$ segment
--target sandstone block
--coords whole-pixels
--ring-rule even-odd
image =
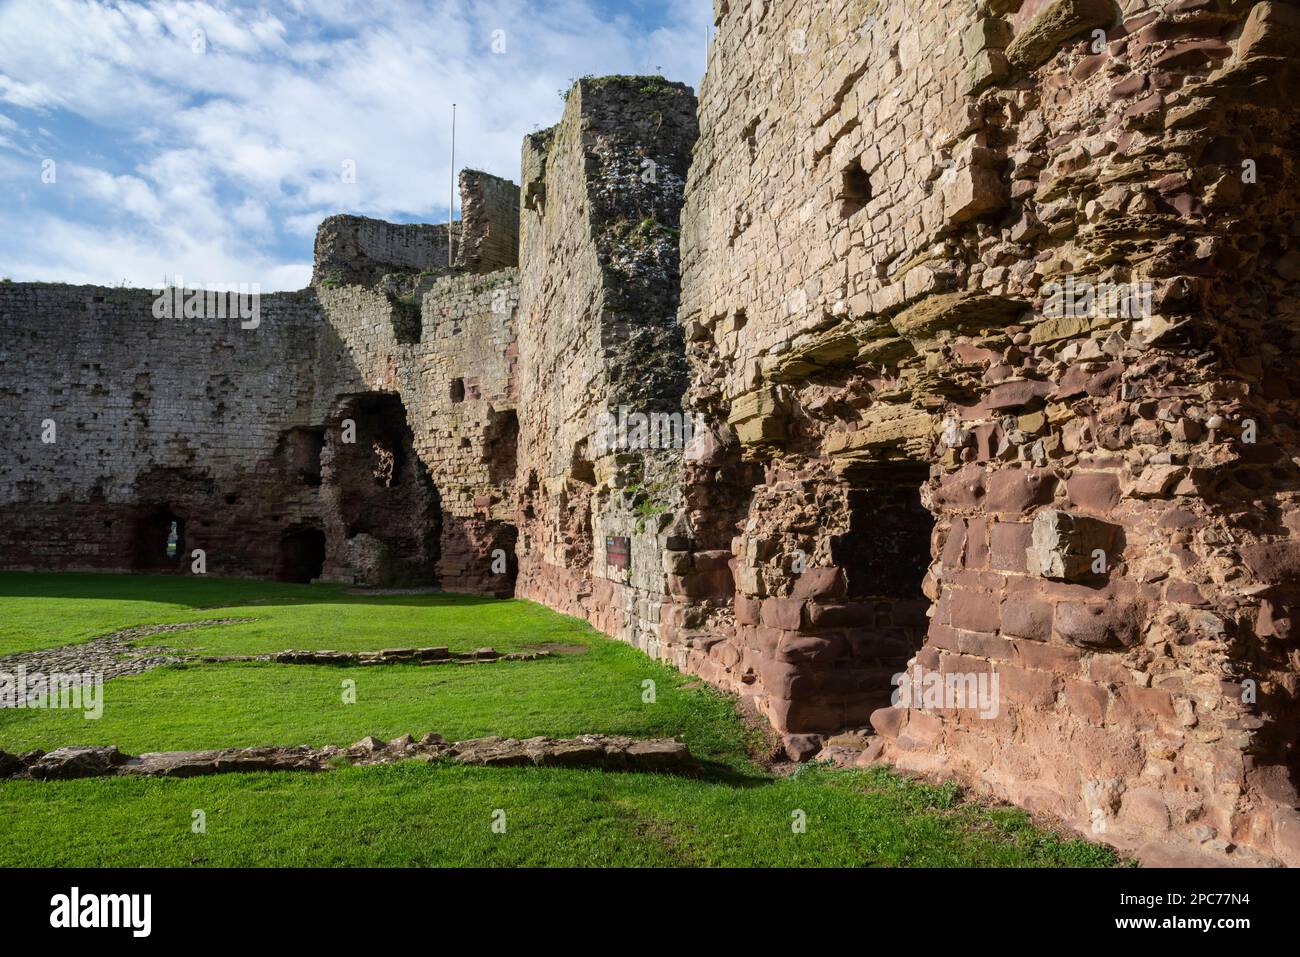
[[[735,599],[734,605],[735,621],[741,625],[757,625],[760,620],[760,603],[752,598],[738,594]]]
[[[1031,543],[1026,554],[1028,570],[1032,573],[1047,578],[1070,581],[1084,580],[1095,575],[1093,569],[1100,552],[1108,569],[1114,563],[1115,557],[1112,553],[1115,546],[1118,529],[1109,523],[1096,519],[1055,509],[1046,509],[1036,514],[1032,527]]]
[[[1104,472],[1076,472],[1067,480],[1066,487],[1071,502],[1076,506],[1091,511],[1106,512],[1118,505],[1120,498],[1120,489],[1118,477],[1114,473]]]
[[[817,601],[833,601],[843,597],[847,588],[847,581],[843,569],[832,567],[808,568],[795,579],[792,597],[799,599],[809,599]]]
[[[1007,702],[1028,708],[1039,709],[1050,708],[1055,702],[1058,678],[1047,672],[1026,670],[1003,662],[996,670],[999,677],[999,695]]]
[[[1013,640],[1015,659],[1021,666],[1037,670],[1049,671],[1065,676],[1079,674],[1084,653],[1075,647],[1041,643],[1036,640],[1018,640]]]
[[[1066,708],[1074,715],[1090,724],[1099,725],[1104,723],[1109,697],[1108,693],[1102,688],[1091,682],[1076,679],[1065,681],[1063,687]]]
[[[994,570],[1018,572],[1026,572],[1027,564],[1026,555],[1032,539],[1032,525],[1027,523],[994,522],[990,529],[990,546],[991,566]]]
[[[850,454],[857,451],[875,447],[901,444],[919,440],[928,440],[933,426],[933,417],[927,412],[907,406],[888,406],[881,409],[873,410],[856,431],[834,434],[827,440],[826,447],[830,455]]]
[[[1062,640],[1074,645],[1092,648],[1128,647],[1138,642],[1140,636],[1137,610],[1131,605],[1118,603],[1088,603],[1067,601],[1058,603],[1055,608],[1054,625],[1056,633]]]
[[[872,625],[875,619],[875,607],[873,603],[865,602],[850,602],[839,604],[829,604],[815,603],[809,605],[809,620],[813,626],[821,628],[834,628]]]
[[[738,439],[745,445],[760,444],[768,440],[777,440],[785,437],[788,410],[779,392],[774,388],[765,388],[742,394],[732,401],[727,423],[733,427]]]
[[[987,480],[985,504],[990,511],[1006,513],[1020,513],[1035,505],[1046,504],[1052,500],[1055,480],[1050,473],[1038,470],[1020,469],[1002,469],[990,475]]]
[[[1252,575],[1265,582],[1281,584],[1285,583],[1294,584],[1300,581],[1300,541],[1288,541],[1262,543],[1244,546],[1240,550],[1242,560]]]
[[[965,630],[993,633],[998,630],[1000,623],[1000,599],[990,592],[960,588],[953,589],[949,607],[949,615],[953,626]]]
[[[965,90],[966,95],[973,96],[988,88],[995,86],[1008,77],[1010,73],[1010,65],[1004,52],[999,49],[986,49],[973,54],[966,69]]]
[[[845,655],[849,646],[843,634],[832,633],[827,635],[813,635],[787,634],[783,636],[778,645],[777,653],[780,660],[787,662],[821,667],[826,666]]]
[[[877,734],[886,739],[891,740],[896,739],[905,724],[909,713],[907,708],[891,706],[880,708],[870,714],[870,722]]]
[[[1053,606],[1046,602],[1026,600],[1009,600],[1002,605],[1001,629],[1004,634],[1042,641],[1048,640],[1051,635],[1053,616]]]
[[[944,221],[951,225],[957,225],[1001,208],[1006,204],[1008,197],[1007,188],[996,170],[988,167],[969,164],[957,167],[951,180],[942,191]]]
[[[62,780],[111,774],[115,768],[126,761],[126,757],[114,746],[77,746],[60,748],[46,754],[28,767],[27,772],[30,777],[43,780]]]
[[[1018,70],[1026,71],[1036,68],[1052,57],[1067,40],[1086,29],[1108,26],[1116,19],[1117,11],[1111,0],[1058,0],[1041,12],[1012,40],[1007,49],[1008,61]]]
[[[1261,2],[1253,6],[1243,27],[1237,46],[1236,59],[1243,60],[1263,56],[1281,57],[1292,56],[1300,51],[1300,13],[1292,4],[1276,2]]]
[[[1001,383],[994,387],[985,399],[984,405],[992,411],[1005,411],[1023,407],[1052,393],[1055,387],[1049,382],[1034,380],[1016,380]]]
[[[799,630],[803,622],[803,611],[806,603],[801,599],[770,597],[762,601],[760,618],[762,624],[770,628],[791,631]]]
[[[1005,48],[1012,37],[1011,25],[999,18],[980,18],[973,23],[962,34],[961,42],[963,54],[969,59],[981,51],[990,48]]]

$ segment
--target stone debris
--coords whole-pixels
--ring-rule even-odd
[[[179,664],[194,658],[180,649],[139,646],[135,643],[151,636],[193,629],[254,621],[255,618],[231,617],[180,623],[139,626],[125,629],[77,644],[0,656],[0,674],[14,674],[21,667],[29,674],[76,676],[94,675],[104,680],[143,673],[157,667]],[[5,699],[0,696],[0,707],[6,707]]]
[[[67,746],[48,753],[35,751],[19,756],[0,751],[0,777],[52,780],[112,776],[184,777],[259,771],[324,771],[345,765],[389,764],[397,761],[446,759],[457,763],[487,766],[538,766],[681,774],[697,773],[701,768],[686,744],[672,739],[643,739],[596,734],[567,739],[537,737],[524,740],[495,736],[450,743],[431,732],[416,741],[409,733],[387,742],[370,736],[349,747],[261,747],[195,751],[153,752],[130,757],[111,746]]]
[[[450,652],[446,646],[425,648],[386,649],[375,652],[346,652],[330,650],[289,650],[261,655],[203,656],[200,660],[206,663],[217,663],[247,661],[263,661],[284,664],[313,665],[369,665],[414,664],[418,665],[483,663],[501,661],[531,661],[552,656],[550,651],[542,650],[523,652],[501,653],[491,648],[481,648],[471,652]]]

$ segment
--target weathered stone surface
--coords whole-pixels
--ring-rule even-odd
[[[927,341],[944,332],[955,334],[973,332],[983,329],[995,329],[1003,326],[1023,309],[1024,304],[1012,300],[975,293],[954,293],[927,297],[892,318],[891,323],[901,336],[912,340]]]
[[[1071,644],[1099,648],[1128,646],[1136,642],[1139,635],[1139,622],[1135,610],[1130,606],[1117,603],[1097,603],[1061,602],[1056,606],[1055,629],[1062,639]]]
[[[1252,6],[1243,26],[1236,50],[1236,57],[1243,60],[1255,57],[1290,57],[1300,53],[1300,13],[1293,5],[1280,2],[1261,2]]]
[[[1111,0],[1057,0],[1039,14],[1009,44],[1006,51],[1009,62],[1015,67],[1022,70],[1033,69],[1050,59],[1061,47],[1064,42],[1085,29],[1110,25],[1117,18],[1117,9]]]
[[[99,776],[111,774],[126,761],[126,757],[114,747],[62,747],[46,754],[24,768],[27,776],[42,780],[59,780]]]
[[[700,766],[685,744],[672,739],[640,739],[596,734],[569,739],[535,738],[524,740],[496,737],[474,739],[448,744],[440,735],[428,733],[417,742],[409,733],[387,743],[370,735],[348,748],[303,746],[239,748],[200,751],[152,752],[130,758],[113,747],[67,747],[45,754],[38,752],[20,758],[0,752],[0,777],[27,777],[44,780],[120,775],[160,777],[185,777],[261,771],[327,771],[342,763],[361,764],[389,763],[400,760],[445,758],[460,763],[493,766],[525,765],[598,768],[606,770],[686,774],[698,772]]]
[[[867,15],[866,4],[822,10],[805,3],[771,4],[759,31],[733,7],[721,13],[683,218],[682,316],[702,333],[688,342],[694,407],[705,412],[778,385],[787,404],[779,440],[756,442],[740,458],[763,466],[762,485],[723,460],[710,478],[735,476],[739,491],[706,502],[733,530],[736,642],[745,651],[734,671],[685,653],[686,666],[748,697],[786,733],[833,735],[889,700],[888,675],[874,685],[851,650],[875,646],[891,615],[844,620],[843,607],[897,607],[872,548],[899,564],[923,538],[911,592],[933,613],[915,660],[930,669],[1011,660],[1018,712],[1012,737],[1005,720],[910,725],[894,708],[882,712],[877,760],[963,780],[1019,803],[1048,808],[1094,833],[1081,777],[1159,790],[1169,814],[1107,809],[1108,840],[1146,845],[1138,830],[1164,827],[1172,840],[1203,817],[1222,831],[1256,798],[1239,770],[1245,741],[1231,696],[1197,698],[1194,713],[1155,683],[1201,688],[1233,656],[1232,621],[1270,640],[1290,627],[1282,605],[1288,544],[1300,530],[1263,531],[1295,504],[1252,460],[1278,462],[1276,452],[1233,442],[1246,406],[1297,454],[1294,399],[1281,363],[1260,353],[1270,334],[1289,343],[1300,323],[1285,287],[1292,264],[1264,236],[1289,233],[1298,208],[1279,156],[1255,162],[1268,188],[1251,190],[1239,175],[1255,124],[1281,131],[1274,143],[1296,143],[1294,109],[1280,92],[1294,73],[1285,29],[1263,55],[1259,37],[1292,13],[1291,5],[1192,6],[1132,12],[1122,32],[1114,3],[1084,1],[871,8],[879,22],[867,35],[832,27]],[[1157,275],[1147,314],[1114,311],[1099,297],[1071,307],[1049,300],[1050,286]],[[798,583],[795,555],[846,570],[846,596],[794,618],[775,616]],[[855,489],[918,486],[934,532],[908,540],[890,523],[908,513],[898,502],[855,511]],[[833,68],[805,74],[782,53],[780,36],[797,27],[819,37],[808,56]],[[829,632],[847,628],[849,653],[832,682],[811,649],[831,647]],[[1205,741],[1227,742],[1224,764],[1188,773]],[[1233,234],[1212,216],[1247,204],[1251,236]],[[1168,758],[1132,733],[1159,723]],[[1012,24],[1004,76],[997,56],[1006,34],[990,14]],[[1234,289],[1258,281],[1264,298],[1248,305]],[[1180,246],[1188,228],[1204,238],[1201,257]],[[1294,695],[1268,719],[1293,723]],[[1091,29],[1106,29],[1106,51],[1093,52]],[[747,101],[738,109],[736,90],[776,91]],[[1204,176],[1208,143],[1223,173]],[[1293,687],[1291,668],[1278,665],[1276,679]],[[1075,704],[1046,708],[1049,691]],[[1275,745],[1265,763],[1286,764]],[[1261,854],[1281,852],[1260,836]],[[744,328],[726,322],[743,308]]]
[[[1115,526],[1097,519],[1056,509],[1047,509],[1036,514],[1032,528],[1032,540],[1027,552],[1027,562],[1029,570],[1044,577],[1072,581],[1105,575],[1103,569],[1108,568],[1118,559],[1114,552],[1118,531]]]
[[[224,574],[282,574],[281,538],[323,532],[326,577],[510,593],[514,575],[489,572],[497,550],[519,566],[518,593],[560,609],[743,698],[801,758],[871,719],[908,663],[952,674],[1006,666],[1007,707],[995,721],[888,708],[866,755],[1050,812],[1124,847],[1183,841],[1208,826],[1244,853],[1295,862],[1295,812],[1253,768],[1288,769],[1297,697],[1290,641],[1300,503],[1283,467],[1300,454],[1291,354],[1297,332],[1295,231],[1300,202],[1287,174],[1296,153],[1294,5],[1185,2],[1130,12],[1122,32],[1111,3],[924,0],[918,5],[785,1],[720,6],[703,96],[653,78],[583,79],[570,94],[562,122],[525,140],[519,270],[423,277],[376,243],[341,258],[359,271],[395,266],[368,286],[321,278],[308,293],[265,297],[262,336],[139,321],[152,297],[133,291],[0,284],[1,363],[19,421],[96,411],[75,448],[111,448],[105,467],[22,436],[0,466],[0,556],[21,567],[120,567],[141,530],[156,532],[162,506],[220,517],[205,534]],[[702,455],[673,448],[597,449],[601,416],[619,410],[701,416]],[[138,357],[191,355],[195,349],[242,369],[214,420],[205,378],[162,392]],[[1053,302],[1052,288],[1149,284],[1135,303]],[[387,440],[351,456],[334,435],[354,411]],[[1243,669],[1273,693],[1250,709],[1223,678]],[[159,435],[240,435],[174,448]],[[79,334],[45,342],[36,315]],[[108,338],[126,354],[86,355],[84,344]],[[1120,528],[1097,575],[1092,547]],[[388,760],[417,747],[405,744],[362,752]],[[1088,43],[1093,26],[1108,28],[1104,54]],[[380,506],[374,528],[349,501]],[[70,555],[67,527],[86,531]],[[809,48],[791,57],[794,30]]]

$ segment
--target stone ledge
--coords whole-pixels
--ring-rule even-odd
[[[33,751],[19,756],[0,751],[0,778],[55,780],[112,776],[180,777],[255,771],[324,771],[347,765],[386,764],[401,760],[444,760],[483,766],[522,766],[579,767],[607,770],[690,774],[701,768],[686,744],[672,739],[641,739],[595,734],[566,739],[539,737],[523,740],[493,736],[450,743],[435,733],[428,733],[418,741],[408,734],[387,742],[369,736],[347,748],[330,745],[315,749],[308,746],[235,748],[198,751],[151,752],[129,757],[114,746],[69,746],[51,752]]]
[[[329,650],[303,651],[293,650],[261,655],[223,656],[204,656],[200,661],[207,663],[245,662],[256,661],[289,664],[355,666],[371,665],[412,664],[420,665],[506,661],[530,661],[552,656],[550,651],[500,653],[490,647],[462,653],[451,652],[445,647],[425,648],[387,649],[376,652],[349,652]]]

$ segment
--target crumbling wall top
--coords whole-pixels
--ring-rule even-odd
[[[484,273],[519,265],[519,243],[520,187],[513,182],[478,170],[461,170],[459,179],[462,205],[460,234],[457,238],[456,267],[461,271]]]
[[[397,224],[362,216],[338,215],[325,219],[317,230],[312,285],[373,285],[386,274],[399,272],[449,271],[448,224]],[[452,234],[459,234],[459,224],[452,224]]]
[[[375,285],[387,275],[410,273],[440,275],[456,271],[485,272],[518,265],[519,188],[510,181],[476,170],[466,169],[459,174],[462,220],[448,224],[401,224],[355,215],[337,215],[325,219],[317,230],[312,285]]]

